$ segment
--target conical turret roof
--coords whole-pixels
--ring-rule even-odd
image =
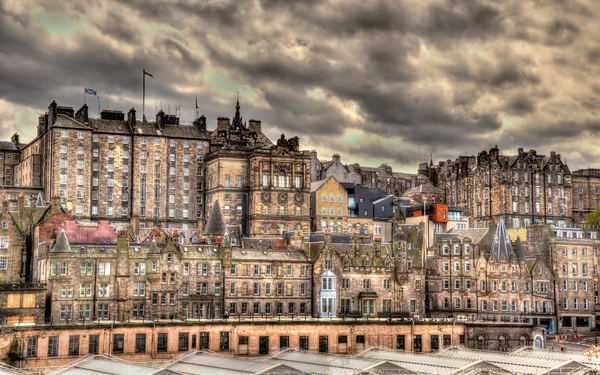
[[[51,251],[52,252],[70,252],[72,251],[68,240],[65,233],[64,229],[61,229],[61,231],[56,242],[53,247]]]
[[[503,220],[500,220],[497,226],[496,231],[493,238],[491,250],[491,254],[495,257],[496,261],[500,261],[501,257],[504,256],[506,260],[509,260],[511,255],[513,251],[509,236],[508,236]]]
[[[213,206],[206,226],[204,230],[204,235],[216,235],[214,236],[223,235],[226,231],[226,227],[220,207],[219,201],[217,199]]]

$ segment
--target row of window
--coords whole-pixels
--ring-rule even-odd
[[[261,265],[257,264],[253,265],[245,264],[240,265],[241,270],[239,275],[244,276],[250,276],[252,270],[252,275],[258,276],[262,274],[270,276],[270,275],[289,276],[294,276],[294,268],[292,264],[275,266],[271,265]],[[230,276],[238,276],[238,264],[231,264],[230,269]],[[308,268],[307,265],[301,265],[299,275],[303,277],[307,276],[307,272]],[[185,273],[185,263],[184,265],[184,275]]]
[[[201,332],[197,335],[186,332],[179,332],[177,338],[177,351],[184,352],[194,349],[205,350],[210,350],[210,332]],[[169,333],[165,332],[157,333],[156,352],[174,352],[176,348],[169,348]],[[135,333],[134,353],[146,353],[148,349],[148,336],[144,333]],[[112,334],[112,354],[125,354],[125,334]],[[68,337],[68,341],[67,356],[80,356],[80,335],[72,335]],[[26,357],[31,358],[38,357],[38,350],[40,337],[36,336],[27,337]],[[59,346],[60,336],[48,336],[47,357],[59,356]],[[89,335],[87,354],[100,354],[100,335]],[[225,351],[231,349],[230,331],[220,331],[219,336],[219,349]],[[258,342],[259,354],[270,354],[269,344],[270,336],[258,336]],[[318,337],[318,351],[326,354],[329,350],[329,336],[322,335]],[[298,339],[298,345],[301,350],[309,350],[310,337],[302,334]],[[290,347],[290,335],[279,335],[279,349],[285,349]],[[440,335],[430,335],[430,350],[439,350]],[[422,335],[413,335],[413,349],[418,352],[422,350]],[[398,335],[396,339],[396,350],[405,350],[406,340],[405,335]],[[360,334],[354,336],[354,344],[359,347],[366,344],[365,335]],[[249,346],[250,337],[241,334],[238,338],[238,346]],[[337,335],[337,345],[349,345],[349,340],[347,335]],[[452,335],[441,335],[443,346],[448,347],[452,345]],[[460,345],[465,343],[465,336],[460,334]]]
[[[306,302],[290,302],[286,303],[282,302],[265,302],[261,304],[260,302],[255,302],[251,304],[247,302],[242,302],[238,304],[237,302],[230,302],[226,313],[231,314],[239,314],[243,315],[252,314],[264,314],[268,315],[273,314],[306,314],[308,311]],[[298,306],[298,310],[296,310],[296,306]]]
[[[499,291],[504,292],[508,292],[508,280],[501,280],[500,283],[496,280],[492,280],[489,284],[491,284],[491,288],[490,291],[495,292]],[[531,281],[527,280],[520,288],[515,280],[510,282],[511,288],[511,292],[516,292],[520,290],[527,292],[531,292]],[[548,293],[548,282],[536,282],[535,287],[536,291]],[[466,279],[462,281],[464,289],[469,290],[471,289],[471,279]],[[485,292],[487,291],[488,282],[484,281],[480,281],[480,291]],[[461,279],[454,279],[454,290],[459,290],[461,287]],[[450,283],[448,279],[443,279],[442,282],[443,289],[449,289]],[[587,291],[587,281],[585,284]]]
[[[488,311],[489,305],[491,302],[490,311],[519,312],[518,307],[518,301],[512,300],[514,301],[501,300],[503,301],[493,300],[489,301],[484,299],[480,301],[480,311]],[[453,300],[453,309],[475,309],[476,307],[470,298],[462,299],[456,296]],[[535,308],[534,312],[537,314],[550,314],[553,310],[551,301],[536,301],[534,306]],[[522,313],[531,313],[530,308],[530,301],[526,299],[523,303]],[[450,309],[450,299],[447,297],[442,297],[442,309]]]
[[[229,287],[230,295],[237,296],[239,291],[241,291],[241,296],[255,295],[256,296],[261,295],[261,283],[255,282],[252,285],[248,282],[240,282],[241,287],[238,291],[238,284],[235,282],[230,282]],[[293,283],[285,283],[285,296],[294,296],[294,290],[295,288]],[[275,294],[282,296],[284,295],[284,282],[275,283]],[[305,296],[307,293],[309,283],[301,283],[299,286],[299,290],[300,296]],[[272,291],[272,283],[268,282],[264,282],[264,292],[266,296],[271,295]]]

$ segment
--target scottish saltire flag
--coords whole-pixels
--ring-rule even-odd
[[[94,89],[86,88],[84,86],[84,94],[88,94],[96,96],[97,95],[97,91],[93,90]]]

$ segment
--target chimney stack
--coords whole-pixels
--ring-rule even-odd
[[[165,114],[163,110],[161,110],[157,113],[156,117],[156,121],[157,125],[160,130],[164,130],[164,118]]]
[[[21,149],[20,148],[19,141],[19,137],[18,133],[14,133],[12,137],[11,136],[11,141],[14,149],[17,150]]]
[[[48,121],[49,127],[53,126],[55,123],[57,119],[57,105],[55,101],[53,101],[48,108]]]
[[[76,112],[75,117],[78,118],[81,123],[86,124],[89,122],[88,112],[88,108],[87,104],[85,104]]]
[[[261,121],[259,120],[250,119],[248,125],[249,123],[249,130],[256,132],[257,134],[262,132],[261,125]]]
[[[129,111],[127,115],[127,120],[129,124],[132,129],[135,129],[137,125],[136,122],[136,111],[134,107],[132,107]]]
[[[206,117],[203,115],[202,115],[194,121],[193,124],[195,127],[202,131],[206,131]]]

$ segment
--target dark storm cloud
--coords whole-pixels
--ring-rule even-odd
[[[512,115],[518,115],[516,116],[526,115],[531,113],[535,111],[535,104],[532,99],[524,95],[518,95],[508,99],[506,106],[506,111]]]
[[[586,147],[598,147],[591,135],[598,131],[599,70],[600,50],[595,37],[600,31],[592,1],[480,1],[438,0],[425,2],[403,1],[297,1],[157,0],[57,1],[25,0],[10,3],[0,0],[0,103],[42,111],[54,98],[61,104],[79,106],[83,84],[113,98],[113,107],[126,110],[132,106],[140,107],[141,72],[144,68],[156,76],[148,79],[147,115],[153,112],[155,98],[166,106],[184,102],[183,120],[191,120],[195,113],[191,104],[195,95],[211,126],[217,116],[232,116],[235,91],[242,91],[242,116],[263,119],[263,128],[270,137],[298,135],[305,147],[322,147],[342,153],[348,163],[368,159],[405,166],[427,159],[430,152],[442,159],[476,153],[497,143],[512,152],[519,146],[543,148],[547,142],[559,147],[562,143],[582,161],[593,159]],[[0,132],[5,139],[16,126],[16,113],[3,114]],[[345,131],[365,134],[364,139],[349,145],[341,141]],[[72,23],[79,28],[65,36],[60,23]],[[576,138],[584,144],[571,144]]]

